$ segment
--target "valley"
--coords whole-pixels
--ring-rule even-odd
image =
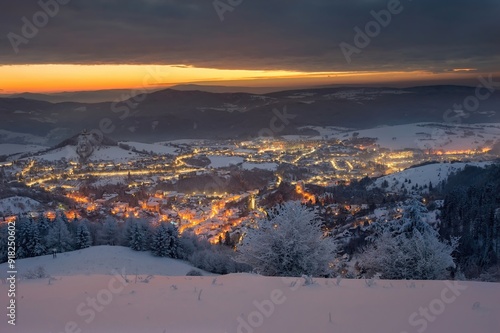
[[[62,213],[69,221],[83,218],[96,221],[110,215],[123,222],[130,218],[146,218],[154,223],[174,222],[181,232],[190,231],[216,244],[229,236],[235,243],[248,227],[264,216],[266,210],[283,201],[299,200],[306,204],[321,205],[336,213],[331,218],[332,225],[354,225],[373,220],[373,208],[391,201],[398,201],[408,195],[428,193],[430,188],[439,186],[453,172],[463,170],[466,165],[486,166],[497,159],[500,151],[497,139],[500,134],[500,124],[453,125],[432,123],[420,123],[356,131],[334,127],[309,127],[316,135],[287,135],[275,138],[263,137],[251,140],[228,139],[224,140],[194,139],[169,141],[150,144],[135,142],[115,142],[109,138],[82,155],[77,148],[83,144],[91,145],[90,133],[84,132],[52,148],[33,153],[11,154],[0,166],[4,187],[10,188],[5,195],[18,195],[17,205],[0,198],[3,220],[8,221],[16,218],[19,213],[35,218],[42,215],[51,219]],[[361,197],[343,198],[331,198],[331,189],[367,179],[377,179],[371,188],[374,193]],[[15,191],[25,187],[28,198]]]

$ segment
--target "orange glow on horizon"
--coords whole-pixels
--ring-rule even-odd
[[[29,92],[46,93],[68,91],[85,91],[111,89],[147,89],[164,88],[178,84],[192,83],[200,81],[225,81],[247,79],[256,80],[274,78],[301,77],[305,73],[289,71],[226,70],[202,68],[197,68],[186,66],[149,65],[12,65],[10,66],[0,66],[0,77],[4,79],[0,86],[2,93],[12,93]]]
[[[461,71],[452,73],[443,73],[437,74],[424,71],[392,72],[347,71],[343,72],[309,72],[274,70],[237,70],[202,68],[180,65],[74,65],[48,64],[46,65],[0,65],[0,93],[7,94],[27,92],[40,93],[50,93],[68,91],[87,91],[111,89],[153,89],[166,88],[174,85],[194,83],[212,85],[261,87],[269,87],[276,86],[281,87],[305,85],[354,84],[371,84],[410,81],[419,81],[441,79],[457,79],[477,75],[473,73],[468,74]]]

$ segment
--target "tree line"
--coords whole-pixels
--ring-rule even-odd
[[[109,216],[100,221],[91,222],[87,219],[73,220],[68,220],[64,214],[58,214],[52,222],[42,214],[38,218],[18,217],[16,224],[16,258],[20,259],[25,258],[84,249],[93,246],[107,245],[112,246],[125,246],[137,251],[148,251],[155,256],[186,260],[190,262],[196,267],[213,273],[224,274],[249,270],[248,266],[235,262],[231,257],[231,242],[227,234],[222,240],[221,246],[213,246],[206,240],[186,231],[181,237],[175,224],[168,222],[152,223],[148,220],[132,218],[128,219],[124,222],[119,222],[114,218]],[[7,224],[1,224],[0,229],[0,263],[7,262]]]
[[[500,165],[492,165],[485,168],[468,166],[462,171],[450,176],[446,182],[441,185],[439,191],[444,199],[444,203],[441,212],[441,219],[440,234],[445,240],[456,236],[461,239],[455,255],[458,265],[467,278],[476,278],[484,274],[488,274],[493,270],[498,270],[500,255]]]

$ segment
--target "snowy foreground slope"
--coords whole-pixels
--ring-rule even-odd
[[[111,270],[115,269],[118,270],[125,269],[128,274],[138,274],[173,276],[185,276],[187,272],[195,268],[186,262],[169,258],[162,258],[153,256],[150,252],[138,252],[126,247],[116,246],[94,246],[86,249],[57,254],[56,260],[50,255],[23,259],[16,262],[18,271],[22,274],[41,265],[50,276],[100,275],[111,274]],[[0,278],[5,278],[7,269],[6,263],[0,265]],[[204,276],[213,274],[203,272]]]
[[[119,275],[98,274],[86,276],[80,273],[68,277],[61,266],[69,264],[60,254],[57,259],[43,258],[48,273],[51,269],[62,274],[49,284],[47,279],[20,281],[17,286],[18,315],[16,327],[8,325],[5,318],[0,321],[0,332],[107,332],[135,333],[140,332],[183,332],[187,333],[262,332],[268,333],[289,332],[305,333],[342,332],[360,333],[365,332],[398,333],[405,332],[468,333],[472,332],[495,333],[500,332],[500,284],[468,282],[418,281],[377,281],[369,288],[364,280],[342,280],[338,286],[336,279],[315,279],[315,284],[304,287],[302,278],[272,278],[246,274],[195,277],[155,275],[145,283],[147,273],[140,275],[137,281],[135,272],[126,272],[128,283]],[[67,271],[79,272],[87,265],[99,271],[102,263],[109,264],[109,256],[103,252],[110,248],[99,248],[103,256],[96,256],[93,265],[82,261],[79,266],[68,267]],[[147,262],[140,268],[147,270],[153,265],[176,265],[175,261],[153,258],[146,253],[139,253],[142,261]],[[39,263],[29,259],[19,261],[19,272]],[[3,300],[8,288],[2,283],[0,290]],[[109,271],[128,261],[120,262],[109,266]],[[61,264],[49,266],[48,259]],[[2,264],[0,268],[3,274],[7,268]]]

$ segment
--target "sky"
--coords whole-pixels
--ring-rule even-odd
[[[352,85],[418,85],[434,83],[474,84],[479,75],[499,75],[500,68],[500,1],[495,0],[264,0],[17,0],[0,3],[0,93],[69,91],[126,88],[156,88],[188,83],[246,86]]]

